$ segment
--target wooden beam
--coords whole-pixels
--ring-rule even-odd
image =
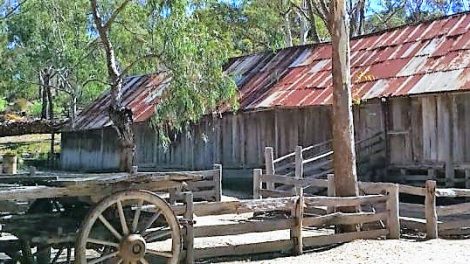
[[[425,186],[426,186],[425,207],[426,229],[427,238],[430,239],[434,239],[438,237],[438,226],[437,222],[436,201],[436,183],[435,181],[427,180]]]

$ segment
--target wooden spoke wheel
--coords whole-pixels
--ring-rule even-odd
[[[162,199],[153,193],[145,191],[126,191],[109,196],[97,204],[88,214],[83,221],[78,234],[75,251],[75,263],[85,264],[108,263],[136,264],[159,263],[178,263],[181,249],[180,227],[176,217],[170,206]]]

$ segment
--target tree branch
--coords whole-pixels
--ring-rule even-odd
[[[118,8],[113,12],[108,20],[103,26],[104,29],[108,30],[108,29],[112,24],[115,20],[118,15],[122,12],[130,1],[131,0],[124,0]]]
[[[161,53],[159,54],[154,53],[150,53],[148,54],[147,54],[138,58],[130,63],[125,69],[121,71],[121,76],[125,76],[135,65],[141,61],[149,59],[161,57]]]
[[[9,11],[2,17],[1,16],[0,20],[8,19],[7,18],[14,14],[14,12],[18,10],[23,4],[27,2],[27,0],[22,0],[24,1],[19,2],[14,8]]]

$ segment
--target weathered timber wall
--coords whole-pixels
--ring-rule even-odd
[[[390,115],[388,134],[390,144],[390,163],[403,165],[416,163],[439,162],[456,164],[470,162],[470,94],[466,93],[459,94],[443,94],[405,98],[395,98],[390,100],[388,107]]]
[[[283,155],[292,151],[298,145],[306,146],[328,140],[331,134],[330,113],[329,107],[321,106],[317,107],[250,112],[234,114],[226,114],[221,117],[207,117],[197,125],[193,126],[191,132],[178,135],[177,139],[166,149],[160,144],[157,133],[149,127],[148,123],[140,123],[135,125],[136,147],[136,160],[139,167],[166,169],[199,169],[210,168],[215,163],[221,163],[226,168],[251,168],[258,167],[264,163],[264,147],[273,145],[277,151],[276,156]],[[100,130],[71,132],[63,133],[61,161],[62,168],[68,170],[112,170],[116,168],[118,163],[115,132],[110,128]]]

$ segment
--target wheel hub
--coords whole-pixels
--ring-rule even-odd
[[[129,235],[123,239],[120,245],[120,255],[124,260],[129,261],[136,261],[141,259],[145,255],[146,251],[146,243],[144,239],[141,235],[136,234],[132,234],[130,235]]]

